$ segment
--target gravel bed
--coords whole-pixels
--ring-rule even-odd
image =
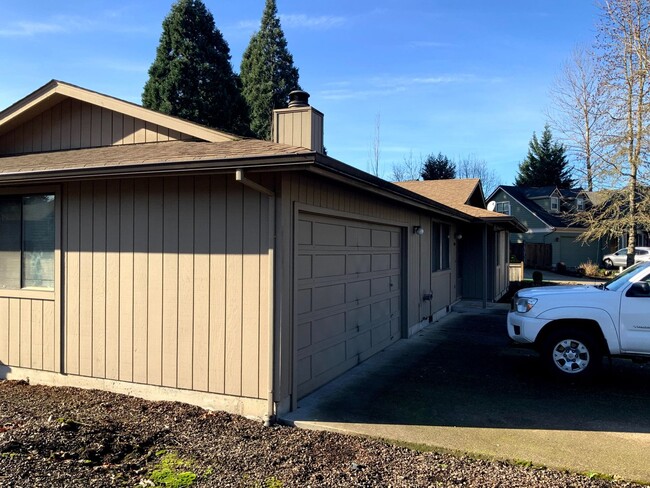
[[[265,427],[259,422],[221,412],[214,412],[181,403],[153,402],[103,391],[29,385],[21,381],[0,381],[0,487],[198,486],[283,488],[288,487],[426,487],[444,486],[501,487],[624,487],[641,486],[618,480],[609,480],[545,469],[440,453],[416,451],[365,438],[279,426]]]

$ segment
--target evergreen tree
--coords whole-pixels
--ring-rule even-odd
[[[142,100],[143,106],[165,113],[219,129],[240,134],[248,134],[248,117],[246,104],[241,95],[240,80],[233,71],[230,61],[230,50],[220,31],[215,27],[214,18],[201,0],[178,0],[172,7],[170,12],[163,22],[163,28],[155,59],[149,70],[149,78],[145,85]]]
[[[252,36],[250,42],[243,55],[241,65],[242,92],[249,108],[251,120],[251,130],[256,137],[267,140],[271,138],[271,122],[273,108],[286,108],[289,92],[299,88],[298,70],[293,64],[293,58],[287,48],[287,42],[280,24],[275,0],[266,0],[266,4],[261,21],[260,30]]]
[[[553,141],[551,131],[547,123],[540,141],[534,132],[530,142],[527,156],[519,166],[519,171],[515,181],[515,186],[530,186],[534,187],[553,186],[560,188],[570,188],[574,185],[574,181],[571,177],[571,171],[566,154],[566,150],[563,144]]]
[[[431,180],[454,179],[456,175],[456,171],[455,164],[446,156],[440,153],[436,156],[430,154],[424,162],[421,174],[422,180]]]

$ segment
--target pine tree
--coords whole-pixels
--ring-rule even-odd
[[[534,187],[553,186],[560,188],[570,188],[574,185],[574,181],[571,177],[571,171],[566,154],[566,149],[561,143],[553,142],[551,130],[546,124],[540,141],[534,132],[530,142],[527,156],[519,166],[519,171],[515,181],[515,186],[530,186]]]
[[[248,134],[248,117],[246,104],[241,95],[239,78],[233,71],[230,61],[230,50],[220,31],[215,26],[214,19],[201,0],[178,0],[172,7],[170,12],[163,22],[163,28],[155,59],[149,70],[149,78],[145,85],[142,100],[143,106],[165,113],[219,129],[240,134]]]
[[[424,162],[421,174],[422,180],[431,180],[454,179],[456,175],[456,171],[455,164],[446,156],[440,153],[436,156],[430,154]]]
[[[261,21],[260,30],[252,36],[250,42],[243,55],[241,65],[242,92],[249,108],[251,120],[251,130],[256,137],[267,140],[271,138],[271,122],[273,108],[286,108],[289,91],[300,89],[298,70],[293,64],[293,58],[287,48],[287,42],[281,27],[275,0],[267,0]]]

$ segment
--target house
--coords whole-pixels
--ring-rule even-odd
[[[588,193],[580,189],[559,189],[555,186],[539,187],[498,186],[489,198],[490,202],[494,202],[494,209],[498,212],[514,216],[529,229],[526,233],[510,233],[511,254],[518,260],[523,260],[526,266],[545,268],[557,267],[559,263],[569,268],[575,268],[588,261],[599,263],[604,253],[601,245],[597,242],[584,243],[578,239],[585,229],[571,222],[571,214],[584,209],[590,202]]]
[[[482,225],[474,223],[467,225],[461,223],[458,227],[458,250],[457,254],[458,282],[457,286],[463,298],[470,299],[481,299],[485,301],[497,301],[508,291],[509,283],[509,233],[525,233],[527,228],[514,217],[487,209],[480,178],[468,179],[434,180],[397,182],[396,184],[469,215],[480,221]]]
[[[273,142],[245,139],[162,114],[54,79],[0,113],[0,378],[21,378],[40,383],[104,389],[155,399],[172,399],[266,419],[296,408],[300,399],[340,374],[446,313],[462,296],[458,251],[460,238],[485,227],[487,221],[473,215],[474,209],[454,208],[365,173],[323,154],[323,115],[308,104],[305,92],[294,92],[289,108],[275,111]]]

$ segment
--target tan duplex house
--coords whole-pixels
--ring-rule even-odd
[[[300,93],[288,109],[275,111],[274,142],[245,139],[165,115],[111,97],[54,80],[0,113],[0,378],[28,378],[31,382],[105,389],[157,399],[174,399],[258,417],[270,417],[295,408],[303,396],[443,314],[459,299],[458,229],[484,225],[480,218],[392,184],[326,156],[323,150],[323,118]]]

